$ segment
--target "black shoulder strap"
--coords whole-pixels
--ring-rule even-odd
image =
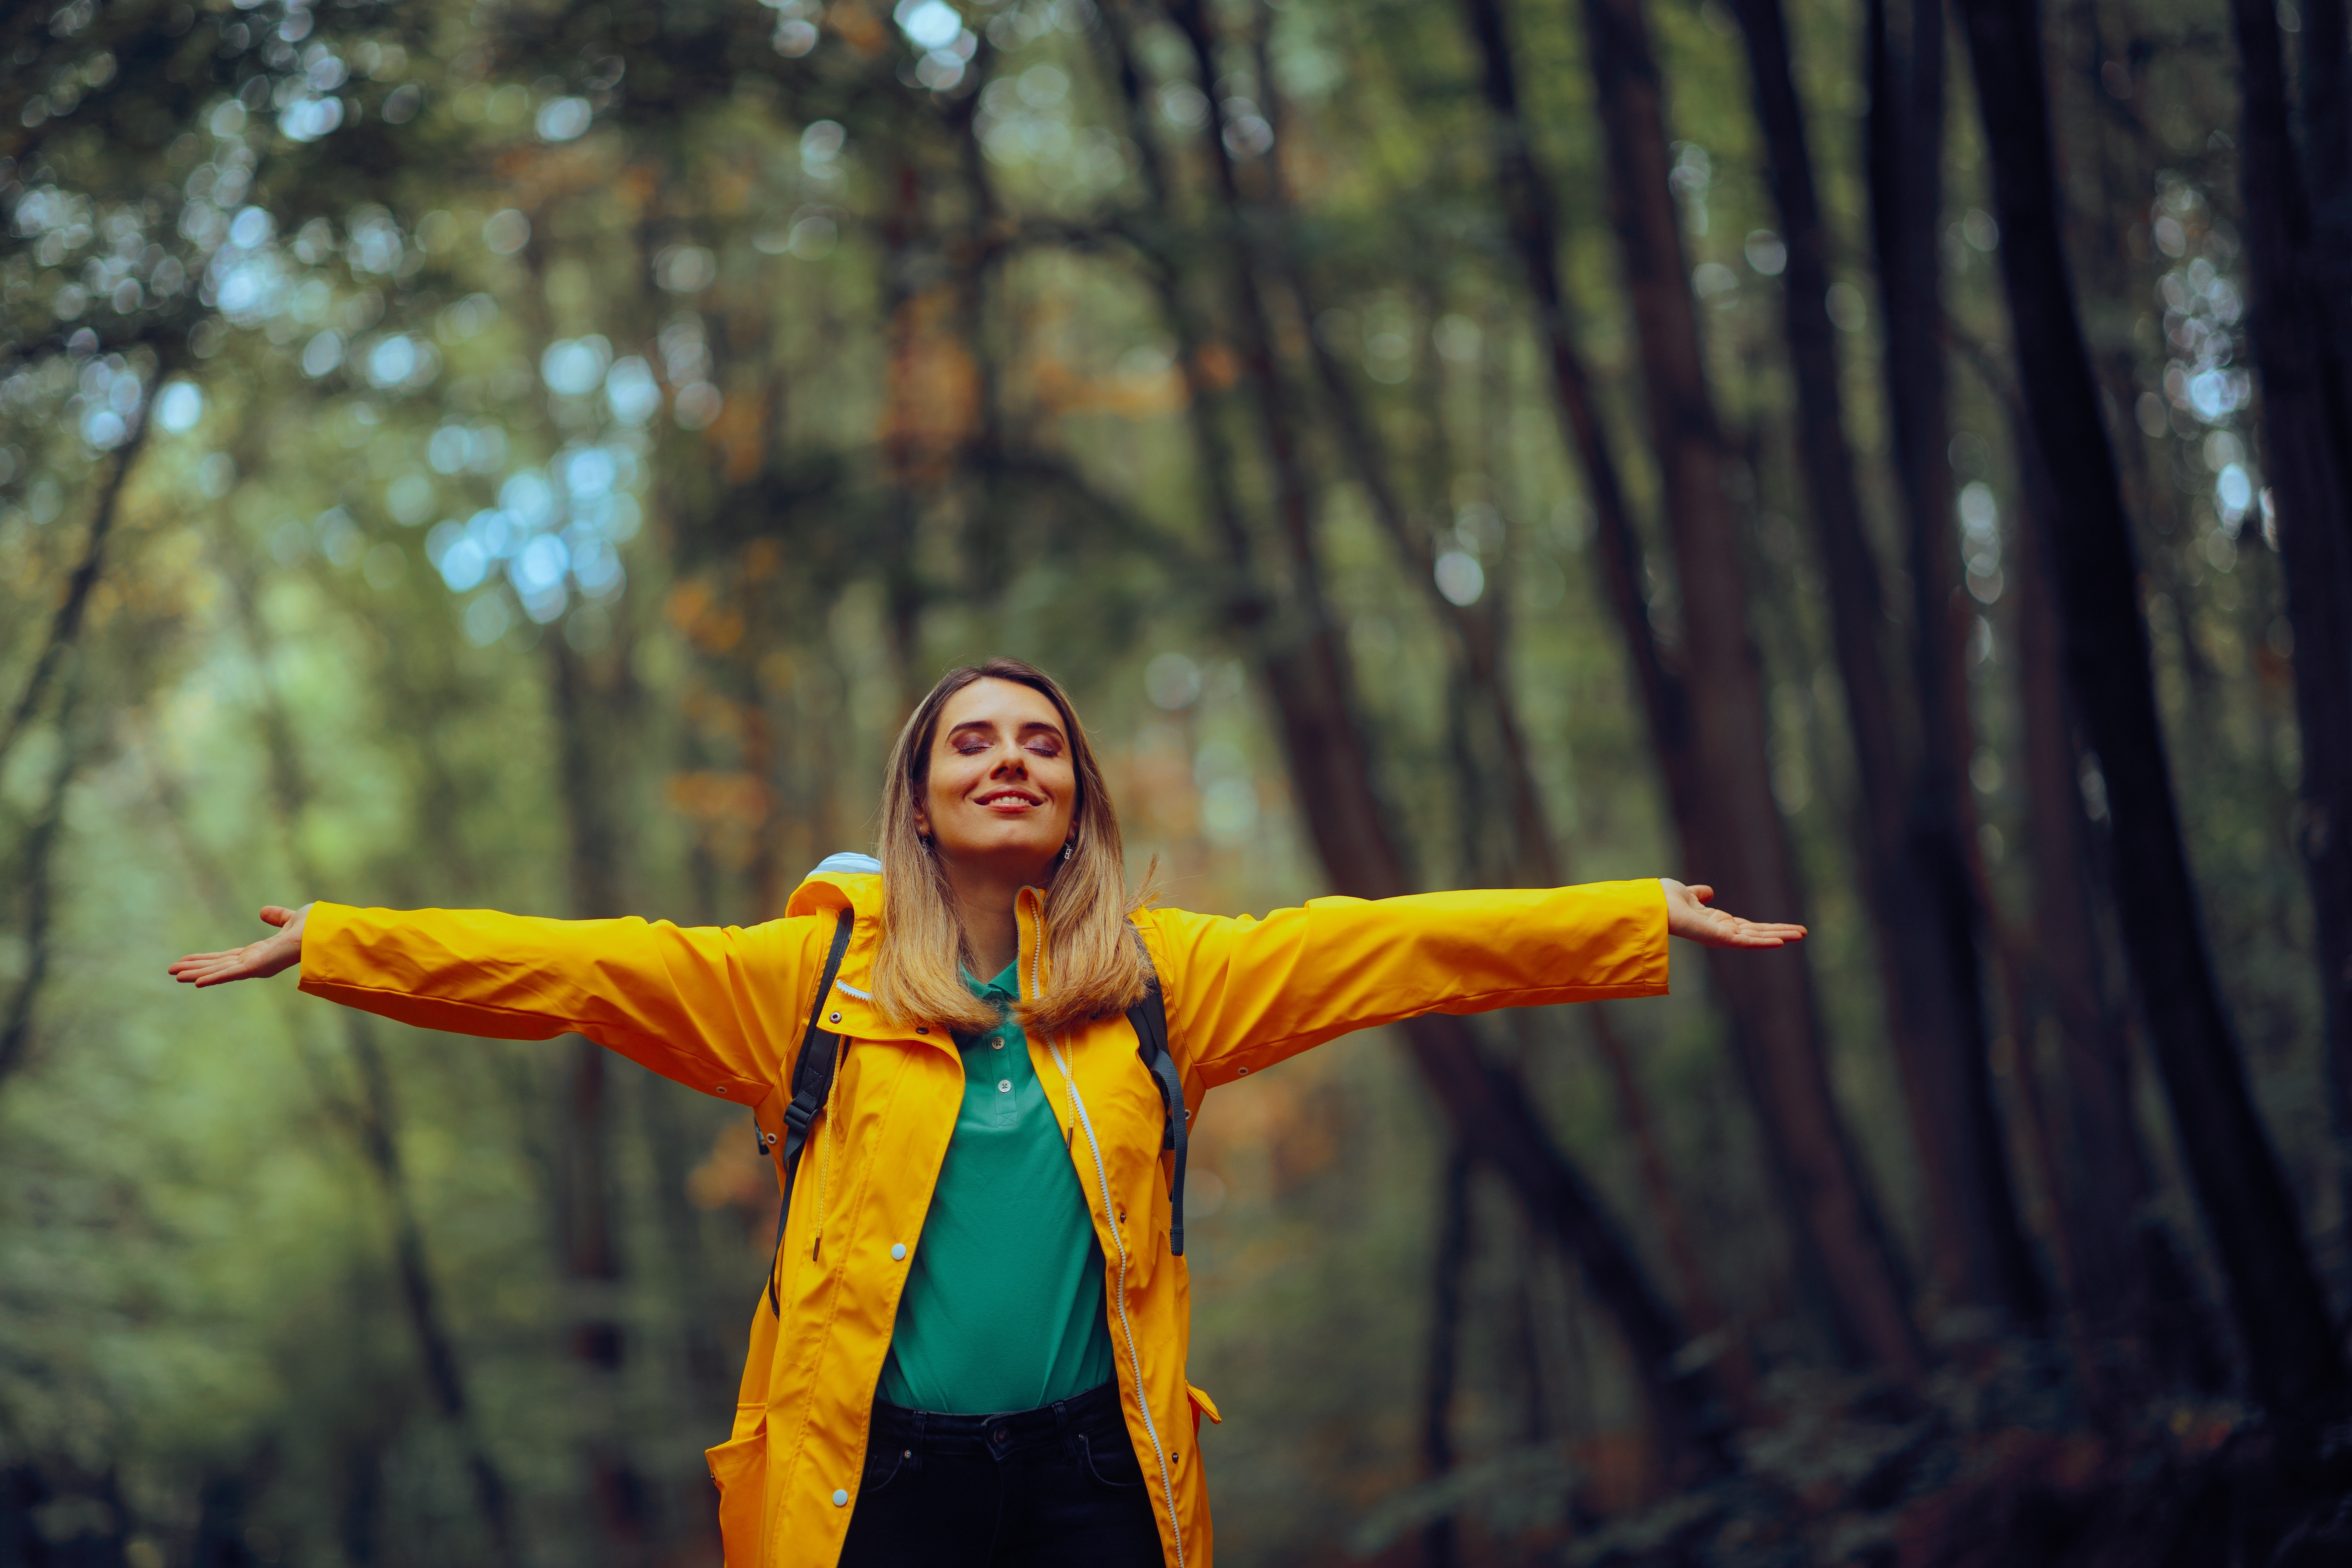
[[[1162,1149],[1174,1151],[1171,1197],[1171,1252],[1178,1257],[1184,1253],[1183,1194],[1188,1152],[1188,1113],[1179,1070],[1169,1049],[1166,1011],[1159,977],[1151,968],[1148,952],[1144,959],[1149,975],[1145,995],[1125,1013],[1139,1039],[1139,1053],[1158,1088],[1166,1115]]]
[[[784,1113],[785,1130],[782,1135],[782,1196],[776,1243],[769,1278],[769,1297],[772,1310],[781,1317],[778,1286],[781,1248],[789,1216],[793,1189],[812,1121],[827,1102],[838,1065],[840,1035],[819,1027],[826,999],[833,989],[853,930],[854,911],[845,908],[840,911],[827,963],[814,997],[793,1074],[793,1095]],[[761,1131],[760,1134],[763,1153],[772,1148],[778,1139]]]

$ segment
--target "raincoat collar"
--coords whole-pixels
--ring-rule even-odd
[[[871,984],[882,924],[883,879],[876,873],[819,870],[811,874],[793,892],[785,912],[787,918],[835,917],[844,908],[854,911],[853,933],[833,991],[822,1006],[825,1027],[854,1040],[901,1039],[930,1043],[952,1053],[955,1047],[944,1032],[887,1020],[872,1004]],[[1045,892],[1037,888],[1024,888],[1015,901],[1019,937],[1016,964],[1018,995],[1034,999],[1046,978],[1042,972]]]

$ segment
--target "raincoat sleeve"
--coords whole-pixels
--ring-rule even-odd
[[[301,991],[416,1026],[497,1038],[541,1039],[574,1031],[657,1072],[709,1094],[755,1106],[783,1078],[786,1053],[800,1032],[793,1015],[814,977],[833,921],[792,918],[749,928],[685,928],[633,918],[572,921],[476,910],[357,909],[321,901],[311,906],[302,936]]]
[[[1147,919],[1147,939],[1164,984],[1171,1035],[1180,1055],[1209,1087],[1357,1029],[1433,1012],[1465,1014],[1498,1008],[1662,994],[1668,989],[1666,910],[1662,884],[1648,879],[1547,889],[1442,892],[1370,901],[1335,896],[1255,919],[1154,910]]]

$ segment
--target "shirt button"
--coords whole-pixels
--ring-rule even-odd
[[[1013,1086],[1009,1079],[1003,1079],[999,1081],[997,1088],[999,1091],[1007,1093],[1011,1092]]]
[[[907,1247],[902,1243],[895,1243],[890,1249],[890,1255],[893,1260],[903,1260],[907,1255]]]
[[[1004,1041],[1001,1038],[992,1038],[991,1043],[992,1048],[1002,1051],[1004,1047]]]
[[[848,1500],[848,1494],[845,1489],[836,1489],[832,1494],[832,1500],[835,1506],[839,1507],[846,1506]]]

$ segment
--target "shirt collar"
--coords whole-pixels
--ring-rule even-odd
[[[974,978],[968,969],[961,971],[961,978],[979,998],[1003,1006],[1019,998],[1018,960],[1016,960],[984,984]]]

